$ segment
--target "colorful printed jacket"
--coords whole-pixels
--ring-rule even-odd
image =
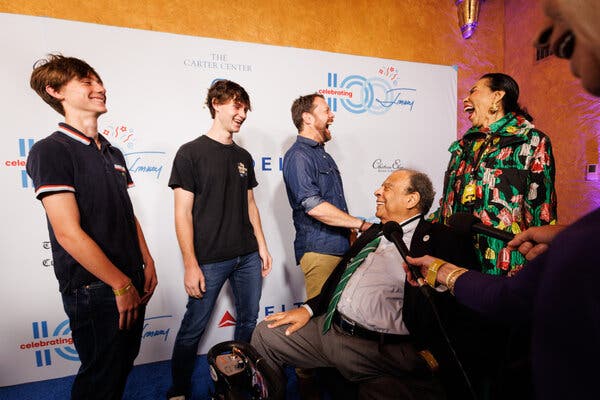
[[[483,223],[516,234],[529,227],[556,223],[556,196],[554,187],[555,167],[549,138],[521,116],[509,113],[486,129],[471,128],[463,137],[450,146],[451,158],[445,175],[443,196],[440,202],[440,208],[430,216],[431,221],[447,223],[447,219],[455,212],[469,212],[481,219]],[[476,234],[474,241],[483,272],[494,275],[512,275],[523,267],[525,259],[518,251],[509,252],[503,241]]]

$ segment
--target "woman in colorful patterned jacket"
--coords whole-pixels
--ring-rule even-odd
[[[534,128],[531,116],[518,104],[519,90],[518,84],[510,76],[500,73],[490,73],[482,76],[471,89],[468,96],[463,100],[464,109],[473,125],[462,138],[450,145],[451,158],[445,176],[443,197],[440,201],[440,208],[430,217],[433,221],[446,223],[451,215],[458,212],[469,212],[481,219],[484,224],[516,234],[531,226],[554,224],[556,220],[556,198],[554,186],[555,169],[550,140],[544,133]],[[523,267],[525,259],[519,252],[507,250],[505,242],[479,234],[474,241],[483,272],[494,275],[512,275]]]

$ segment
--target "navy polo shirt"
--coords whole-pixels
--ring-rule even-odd
[[[81,227],[98,245],[115,266],[130,277],[142,267],[142,258],[139,246],[133,208],[127,190],[133,184],[122,153],[100,134],[99,138],[101,145],[100,150],[94,141],[76,129],[64,123],[60,123],[58,130],[46,138],[35,143],[27,158],[27,172],[33,180],[36,196],[40,200],[46,196],[62,192],[73,192],[79,209]],[[57,241],[50,223],[48,222],[49,235],[52,247],[54,270],[59,283],[59,289],[63,293],[99,280],[79,264]]]
[[[348,213],[340,172],[334,160],[324,149],[324,145],[305,137],[298,135],[297,140],[285,154],[283,162],[283,174],[289,202],[291,206],[294,225],[296,229],[296,237],[294,243],[295,254],[297,264],[306,252],[315,252],[325,254],[342,256],[349,248],[349,229],[331,226],[324,224],[307,214],[313,208],[325,201]]]

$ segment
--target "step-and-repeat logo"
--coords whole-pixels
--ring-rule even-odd
[[[68,320],[64,320],[53,329],[49,329],[48,321],[32,321],[32,340],[26,342],[19,345],[20,350],[25,351],[29,351],[33,350],[36,367],[50,366],[53,362],[53,357],[58,356],[69,361],[79,361],[78,354],[74,347]]]
[[[129,171],[133,176],[135,182],[135,174],[147,175],[159,180],[165,164],[164,160],[165,151],[159,150],[139,150],[138,136],[133,128],[123,124],[116,124],[110,125],[104,128],[101,133],[123,152]]]
[[[277,305],[268,305],[264,306],[263,310],[263,315],[259,315],[259,320],[269,315],[273,314],[277,312],[282,312],[291,309],[299,307],[304,303],[302,302],[295,302],[290,305],[283,304]],[[236,324],[236,319],[229,310],[226,310],[223,315],[219,321],[218,326],[219,328],[235,326]]]
[[[379,172],[383,172],[387,173],[395,171],[403,167],[402,160],[397,158],[395,159],[391,159],[377,158],[372,162],[371,167]]]
[[[259,170],[264,172],[279,171],[283,171],[283,156],[273,156],[265,155],[253,159],[253,163],[255,170]]]
[[[52,249],[50,241],[43,241],[41,244],[44,254],[41,256],[43,257],[41,263],[43,267],[53,267],[53,260],[51,250]]]
[[[253,72],[253,64],[247,64],[243,61],[240,62],[239,57],[233,56],[230,55],[221,51],[213,51],[200,57],[187,58],[183,60],[183,65],[188,68],[194,68],[205,71],[210,70],[219,70],[229,72]]]
[[[225,327],[234,326],[236,325],[236,321],[235,319],[229,311],[225,311],[224,315],[223,315],[218,324],[218,327],[221,328]]]
[[[170,333],[171,326],[170,326],[172,315],[162,315],[164,316],[147,317],[145,318],[143,327],[142,336],[142,340],[147,340],[151,339],[166,342]]]
[[[47,320],[32,322],[32,337],[23,343],[19,344],[19,350],[33,352],[34,357],[34,363],[36,367],[51,366],[57,356],[66,360],[75,362],[79,362],[78,354],[74,346],[70,328],[68,320],[61,321],[53,330]],[[170,331],[171,315],[163,315],[161,316],[149,317],[145,318],[141,337],[143,341],[150,340],[167,341]]]
[[[366,112],[377,115],[383,114],[394,108],[400,108],[411,112],[415,106],[417,89],[412,87],[402,87],[400,74],[397,68],[392,66],[380,67],[376,75],[368,78],[362,75],[354,74],[345,77],[335,72],[328,72],[327,77],[327,87],[317,91],[324,95],[332,111],[336,112],[342,108],[349,112],[356,114],[361,114]]]
[[[33,138],[18,138],[17,141],[18,152],[15,159],[6,160],[4,163],[4,167],[12,168],[18,171],[17,178],[20,186],[23,188],[30,188],[34,185],[31,180],[28,176],[26,170],[26,159],[29,152],[35,141]]]

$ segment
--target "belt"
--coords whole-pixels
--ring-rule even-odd
[[[342,315],[337,310],[334,314],[332,321],[341,331],[351,336],[369,340],[375,341],[381,344],[395,344],[410,341],[411,339],[410,335],[403,335],[383,333],[370,330],[360,325],[354,321]]]

